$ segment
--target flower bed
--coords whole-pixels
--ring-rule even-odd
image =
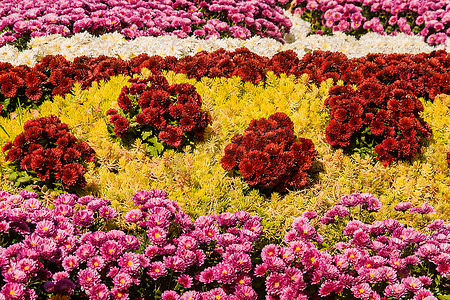
[[[295,48],[300,41],[259,54],[238,46],[274,41],[260,37],[269,36],[283,42],[281,34],[291,24],[277,5],[288,5],[287,1],[257,2],[252,10],[242,1],[157,1],[151,2],[137,1],[74,2],[77,9],[57,1],[53,8],[39,9],[40,2],[26,3],[13,9],[26,11],[26,19],[17,21],[16,14],[2,19],[2,39],[19,47],[38,46],[21,52],[7,50],[6,59],[0,66],[0,144],[4,147],[0,167],[1,184],[0,201],[0,299],[49,299],[228,299],[444,299],[448,293],[450,266],[450,229],[448,223],[450,189],[449,172],[450,97],[449,54],[439,46],[418,54],[372,54],[347,57],[343,53]],[[247,41],[228,40],[227,47],[213,51],[189,50],[172,56],[174,49],[156,56],[143,51],[126,60],[102,55],[76,55],[67,51],[62,55],[41,55],[50,44],[94,38],[81,32],[69,39],[45,35],[59,30],[66,35],[85,30],[95,35],[122,30],[122,34],[99,35],[99,39],[136,39],[124,44],[123,53],[137,43],[155,40],[137,36],[168,34],[184,37],[188,34],[207,37],[209,41],[185,40],[213,48],[217,37],[255,37]],[[150,27],[160,12],[173,23]],[[35,55],[25,65],[11,55]],[[73,21],[57,15],[64,8]],[[115,24],[113,14],[119,10],[120,26]],[[302,31],[294,26],[290,38]],[[31,29],[36,37],[28,44]],[[87,15],[76,22],[75,14]],[[334,37],[352,40],[341,33]],[[192,17],[190,31],[186,20]]]
[[[317,222],[317,213],[309,210],[293,221],[291,230],[286,234],[283,244],[267,244],[260,251],[254,247],[262,232],[260,218],[243,211],[200,216],[194,221],[174,202],[167,199],[167,193],[162,190],[138,191],[133,197],[134,208],[124,215],[125,222],[138,224],[133,235],[113,229],[118,217],[109,200],[88,196],[78,197],[73,194],[62,194],[55,199],[52,210],[42,206],[37,194],[24,191],[13,196],[2,190],[0,204],[2,208],[1,225],[1,257],[0,266],[8,268],[0,279],[6,282],[0,290],[0,296],[6,299],[33,299],[38,295],[69,295],[78,299],[141,299],[150,295],[164,299],[256,299],[266,293],[268,299],[309,299],[315,295],[325,297],[333,293],[346,297],[379,299],[386,298],[435,299],[432,290],[439,291],[438,285],[450,273],[449,227],[441,220],[436,220],[427,227],[428,235],[392,219],[370,223],[371,213],[381,209],[381,202],[371,194],[354,194],[345,196]],[[326,247],[325,238],[317,232],[321,224],[332,224],[332,231],[339,235],[328,242],[331,248]],[[409,209],[422,214],[431,213],[434,208],[424,206]],[[363,213],[366,223],[352,217],[359,206]],[[411,203],[400,203],[397,209],[403,211]],[[255,289],[255,285],[263,279],[263,289]]]

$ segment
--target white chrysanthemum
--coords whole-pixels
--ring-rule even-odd
[[[19,51],[16,47],[7,44],[1,47],[0,48],[0,61],[5,62],[11,62],[16,59],[19,53]]]
[[[26,65],[31,67],[33,66],[43,57],[42,52],[40,49],[29,49],[19,52],[13,64],[14,65]]]
[[[277,53],[280,52],[282,44],[279,42],[271,38],[261,38],[256,45],[248,47],[249,46],[246,46],[249,50],[261,56],[271,57]]]

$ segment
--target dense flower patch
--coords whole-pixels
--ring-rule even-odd
[[[444,51],[434,51],[428,54],[411,55],[407,54],[371,54],[361,58],[348,59],[342,54],[325,51],[315,51],[298,58],[296,53],[290,50],[278,53],[271,58],[263,57],[251,52],[244,47],[231,52],[220,49],[210,53],[203,51],[195,55],[177,59],[172,56],[162,57],[143,54],[127,61],[116,58],[101,56],[95,58],[79,57],[72,62],[59,55],[45,57],[33,67],[21,66],[14,67],[8,63],[0,63],[0,105],[9,112],[13,111],[19,99],[23,105],[30,95],[30,100],[39,101],[50,95],[62,95],[68,93],[76,82],[80,82],[83,88],[89,87],[93,81],[106,80],[112,76],[120,74],[129,75],[138,73],[145,67],[157,76],[163,71],[172,70],[179,73],[187,74],[189,78],[200,79],[204,76],[213,77],[225,77],[240,76],[243,80],[258,83],[265,80],[267,72],[292,74],[298,77],[306,72],[314,83],[318,84],[328,78],[332,78],[336,81],[341,80],[350,84],[361,84],[364,79],[375,77],[384,85],[388,85],[398,80],[410,81],[407,86],[417,97],[426,97],[432,99],[439,93],[449,93],[450,87],[449,62],[450,56]],[[12,107],[7,109],[5,104]]]
[[[181,84],[169,85],[166,78],[162,76],[151,76],[145,79],[130,79],[131,85],[123,87],[118,99],[118,104],[121,110],[120,115],[114,108],[108,111],[115,136],[124,140],[134,140],[140,137],[146,145],[148,152],[155,156],[161,154],[165,147],[179,148],[186,144],[195,140],[201,140],[209,119],[207,112],[201,110],[202,100],[194,86],[186,83]]]
[[[243,134],[239,134],[232,138],[231,143],[226,146],[225,153],[220,162],[223,168],[230,171],[235,171],[239,173],[249,185],[266,190],[274,190],[280,192],[285,192],[287,187],[297,189],[305,187],[308,183],[308,173],[312,167],[313,161],[317,153],[311,140],[302,138],[297,139],[294,134],[294,124],[285,113],[276,113],[265,119],[253,120]]]
[[[47,186],[47,188],[55,188],[59,185],[69,189],[86,186],[86,181],[84,177],[85,171],[84,163],[95,161],[95,152],[86,142],[80,141],[74,136],[70,132],[67,124],[62,123],[55,115],[34,119],[26,121],[24,125],[24,132],[20,134],[12,141],[5,144],[2,148],[3,152],[7,152],[5,160],[10,162],[11,173],[9,179],[15,182],[17,186],[21,184],[30,185],[38,184]]]
[[[253,35],[260,35],[264,37],[270,37],[283,41],[282,33],[289,30],[292,25],[288,18],[284,16],[282,9],[275,5],[275,1],[228,1],[224,3],[220,1],[178,1],[167,0],[145,1],[140,0],[134,1],[110,0],[80,1],[70,2],[59,0],[53,2],[50,7],[45,1],[2,1],[0,11],[0,45],[7,43],[12,43],[24,49],[30,37],[34,37],[53,34],[60,34],[64,36],[69,36],[79,32],[86,31],[95,34],[118,31],[128,38],[134,39],[140,36],[156,36],[169,34],[184,38],[190,35],[207,38],[214,36],[219,37],[226,37],[231,36],[243,39],[248,38]]]
[[[353,217],[359,206],[367,219],[382,206],[379,200],[370,194],[353,194],[342,197],[336,205],[319,219],[316,212],[308,211],[294,220],[282,244],[256,245],[263,229],[258,218],[244,211],[200,216],[194,221],[174,202],[167,199],[167,193],[163,190],[138,191],[132,198],[136,208],[129,211],[123,216],[118,216],[108,200],[89,196],[78,197],[73,194],[62,194],[55,199],[53,209],[43,207],[37,194],[24,191],[16,195],[0,192],[1,213],[0,218],[0,261],[2,286],[0,293],[1,299],[35,299],[39,296],[69,295],[78,299],[139,299],[150,295],[164,299],[257,299],[258,295],[271,299],[310,299],[314,294],[323,297],[332,294],[359,299],[398,299],[405,297],[412,299],[436,299],[439,284],[445,282],[450,270],[449,226],[439,219],[427,226],[427,234],[392,219],[366,223]],[[116,229],[105,231],[100,228],[112,226],[122,217],[129,224],[136,223],[138,227],[132,235]],[[395,209],[426,214],[434,211],[428,204],[412,209],[410,203],[399,203]],[[324,247],[327,240],[317,232],[324,226],[336,233],[340,239],[331,241],[331,248]],[[266,290],[255,288],[262,279]]]
[[[84,88],[88,87],[92,82],[108,78],[116,74],[135,74],[146,68],[154,74],[160,74],[164,70],[172,70],[178,73],[184,73],[191,78],[240,76],[243,80],[257,83],[265,80],[267,72],[292,74],[298,77],[305,73],[317,84],[331,77],[335,82],[342,80],[348,87],[332,89],[331,96],[326,102],[330,109],[331,120],[327,130],[327,140],[332,146],[345,147],[350,151],[376,152],[379,158],[385,165],[396,159],[410,159],[422,151],[421,147],[422,139],[429,139],[430,129],[420,117],[420,113],[423,109],[418,97],[433,99],[437,94],[450,92],[449,55],[444,51],[436,51],[429,54],[422,53],[417,55],[399,54],[384,55],[380,54],[371,54],[361,58],[347,59],[344,54],[319,51],[307,54],[300,59],[292,50],[279,53],[270,59],[255,54],[244,48],[240,48],[233,52],[228,52],[222,49],[210,53],[204,52],[182,58],[141,55],[129,61],[102,56],[97,58],[79,57],[72,63],[59,56],[47,56],[33,68],[23,66],[13,67],[9,64],[2,64],[3,69],[0,73],[0,87],[6,111],[10,111],[20,104],[20,99],[27,99],[26,95],[34,93],[32,100],[37,101],[51,95],[68,93],[75,82],[80,82]],[[131,110],[127,122],[123,117],[114,117],[113,123],[119,136],[128,130],[129,123],[134,116],[139,116],[137,121],[138,125],[148,125],[150,121],[143,119],[140,111]],[[181,131],[170,130],[171,134],[163,139],[173,148],[180,144]],[[204,116],[198,115],[191,125],[201,123],[200,128],[204,128],[206,120]],[[178,115],[172,110],[172,117],[177,118],[182,115]],[[150,109],[139,104],[141,110]],[[169,109],[170,103],[167,101],[165,109]],[[33,85],[25,87],[29,80]],[[140,94],[143,90],[132,93]],[[356,89],[349,85],[356,85]]]
[[[367,79],[360,86],[357,92],[349,85],[332,87],[329,92],[330,97],[326,99],[325,103],[330,109],[329,113],[331,118],[330,122],[325,132],[327,140],[332,146],[338,146],[351,151],[369,152],[374,150],[379,160],[385,165],[389,165],[396,158],[411,160],[417,153],[422,153],[421,143],[423,139],[429,139],[431,135],[431,127],[419,115],[424,110],[422,102],[410,92],[405,81],[398,81],[386,87],[382,85],[376,80]]]
[[[362,0],[355,1],[297,0],[292,8],[297,13],[301,15],[306,21],[311,22],[315,32],[320,34],[327,33],[334,31],[342,31],[352,35],[359,36],[371,31],[381,34],[395,34],[399,33],[419,35],[429,44],[444,44],[450,34],[450,8],[447,2],[443,1],[406,1],[408,2],[386,0],[384,1]]]

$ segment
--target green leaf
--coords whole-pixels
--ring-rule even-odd
[[[142,140],[147,140],[151,135],[152,137],[152,132],[150,131],[146,131],[142,133]]]
[[[28,182],[32,180],[33,178],[30,176],[24,176],[26,177],[21,177],[17,179],[17,182],[22,183]]]
[[[1,124],[0,127],[3,131],[4,133],[5,131],[5,133],[9,138],[10,136],[3,126]]]
[[[12,172],[8,177],[7,179],[10,181],[16,181],[18,177],[18,173],[16,172]]]

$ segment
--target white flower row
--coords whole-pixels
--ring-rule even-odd
[[[229,51],[233,51],[237,48],[244,47],[262,56],[270,57],[281,51],[292,50],[302,57],[307,51],[321,50],[338,51],[344,53],[349,58],[364,56],[369,53],[408,53],[415,54],[423,52],[427,53],[439,49],[450,49],[450,39],[448,39],[447,44],[434,47],[427,44],[418,36],[412,36],[401,34],[394,36],[384,36],[373,33],[369,33],[358,39],[341,32],[335,32],[333,36],[309,35],[311,29],[310,24],[304,21],[298,16],[285,12],[291,19],[293,26],[289,34],[285,35],[287,43],[283,44],[273,39],[256,37],[246,40],[232,38],[203,40],[192,37],[184,39],[168,35],[156,37],[140,37],[134,40],[126,40],[120,33],[111,33],[96,37],[86,33],[78,33],[68,39],[59,35],[52,35],[34,38],[29,42],[29,49],[21,51],[10,45],[0,46],[0,61],[8,62],[14,65],[25,65],[34,66],[44,55],[55,55],[59,54],[71,61],[78,56],[95,57],[101,55],[116,57],[126,60],[143,53],[150,55],[173,56],[180,58],[187,55],[192,55],[203,50],[210,52],[222,48]]]

